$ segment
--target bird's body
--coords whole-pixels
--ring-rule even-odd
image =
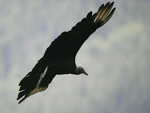
[[[56,58],[52,59],[49,61],[49,64],[55,64],[51,67],[49,67],[54,69],[52,70],[56,70],[56,73],[59,74],[70,74],[68,73],[73,74],[75,74],[74,70],[75,72],[74,67],[75,69],[75,63],[73,58],[63,58],[55,59]],[[67,61],[69,62],[66,62]]]
[[[88,75],[82,67],[77,67],[75,62],[75,58],[78,51],[82,45],[91,34],[96,31],[96,29],[100,27],[106,23],[111,17],[115,11],[115,7],[111,12],[111,10],[114,3],[113,1],[110,5],[109,1],[106,5],[101,5],[99,9],[96,13],[92,15],[92,12],[89,12],[86,18],[84,18],[78,23],[69,31],[68,32],[64,32],[54,40],[45,52],[44,56],[40,59],[31,72],[30,72],[20,81],[19,85],[20,87],[18,96],[17,100],[21,98],[22,98],[20,102],[18,103],[20,103],[24,100],[31,95],[41,91],[44,91],[48,86],[56,75],[67,74],[74,74],[78,75],[82,73]]]

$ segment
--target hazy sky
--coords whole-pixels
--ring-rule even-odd
[[[121,0],[115,0],[114,8],[115,6],[117,8],[113,16],[108,23],[98,30],[88,39],[79,52],[77,56],[77,64],[83,66],[90,75],[87,77],[83,75],[79,76],[67,75],[55,77],[52,83],[46,91],[32,96],[26,100],[20,105],[18,105],[16,100],[18,92],[18,83],[34,66],[39,59],[43,56],[44,52],[51,42],[64,31],[68,31],[78,22],[87,15],[89,11],[96,12],[100,5],[107,2],[106,0],[41,0],[0,0],[0,59],[0,72],[1,76],[0,83],[0,95],[1,99],[0,104],[0,110],[4,113],[12,112],[15,113],[113,113],[111,112],[120,113],[148,113],[150,110],[150,101],[149,96],[150,92],[149,81],[150,78],[149,73],[150,60],[149,59],[150,52],[149,45],[150,40],[149,38],[150,34],[149,33],[150,13],[148,13],[150,4],[150,0],[142,0],[144,1],[136,0],[127,1]]]

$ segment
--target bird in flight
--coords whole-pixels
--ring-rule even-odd
[[[52,81],[55,76],[61,74],[73,74],[77,75],[82,74],[88,75],[85,70],[81,67],[77,67],[75,62],[75,58],[78,51],[82,45],[91,34],[95,32],[98,28],[104,25],[112,16],[116,8],[112,9],[114,2],[111,3],[109,2],[104,5],[103,3],[98,9],[97,13],[92,14],[92,12],[89,12],[85,18],[84,18],[78,23],[69,31],[68,32],[64,32],[54,40],[45,52],[43,57],[39,60],[31,72],[30,72],[20,81],[19,85],[20,87],[18,96],[17,100],[22,99],[18,102],[20,103],[26,99],[28,97],[38,92],[43,91],[48,88],[48,86]]]

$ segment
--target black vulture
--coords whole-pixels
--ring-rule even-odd
[[[19,85],[20,87],[18,96],[17,100],[21,99],[19,103],[20,103],[25,100],[25,99],[31,95],[41,91],[44,91],[52,81],[55,76],[59,74],[73,74],[78,75],[84,73],[82,74],[88,75],[82,67],[77,67],[75,62],[75,58],[78,51],[82,45],[91,34],[97,30],[95,29],[97,29],[102,26],[110,19],[113,14],[115,10],[115,8],[112,9],[114,2],[110,3],[109,1],[106,5],[102,4],[98,10],[97,13],[93,14],[92,15],[92,11],[88,13],[86,17],[81,20],[81,22],[77,23],[70,31],[66,32],[64,32],[54,40],[45,52],[43,57],[39,60],[31,72],[30,72],[20,81]]]

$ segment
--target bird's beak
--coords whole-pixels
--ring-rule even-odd
[[[84,71],[83,73],[88,76],[88,74]]]

